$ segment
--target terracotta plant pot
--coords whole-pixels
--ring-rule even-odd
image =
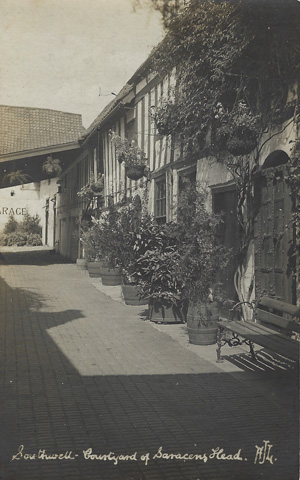
[[[161,323],[165,324],[170,323],[184,323],[184,315],[181,308],[177,306],[170,302],[150,299],[149,302],[149,317],[150,321],[157,323]]]
[[[101,268],[101,272],[102,284],[108,286],[112,286],[121,285],[121,270],[118,268],[111,268],[106,266],[102,266]]]
[[[189,343],[197,345],[209,345],[217,343],[217,330],[218,312],[218,308],[213,304],[209,306],[203,303],[189,306],[187,314],[187,327],[189,338]]]
[[[136,285],[128,284],[122,284],[122,292],[124,300],[126,305],[144,305],[148,303],[147,299],[140,298],[138,293],[140,288]]]

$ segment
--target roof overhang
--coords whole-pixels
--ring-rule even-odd
[[[52,153],[56,153],[66,151],[79,149],[80,147],[79,142],[71,142],[71,143],[56,145],[46,147],[42,147],[37,149],[25,151],[15,152],[10,153],[6,154],[0,156],[0,163],[3,163],[9,161],[21,159],[34,157],[48,154]]]

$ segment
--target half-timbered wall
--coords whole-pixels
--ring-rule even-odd
[[[136,96],[133,106],[123,108],[121,116],[105,130],[102,137],[105,180],[105,196],[112,195],[116,203],[124,198],[131,196],[147,183],[146,177],[135,182],[126,177],[124,164],[118,162],[114,146],[111,141],[110,131],[112,130],[122,137],[135,142],[145,152],[150,172],[155,172],[150,185],[147,185],[149,194],[149,211],[163,221],[170,220],[170,202],[173,196],[173,190],[172,179],[166,167],[174,161],[174,151],[171,136],[159,135],[151,115],[159,104],[161,98],[167,98],[174,84],[174,74],[160,81],[152,76],[143,79],[136,85],[135,92]],[[157,198],[163,194],[165,201],[165,206],[162,199]]]

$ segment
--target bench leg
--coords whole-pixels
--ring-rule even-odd
[[[252,342],[250,340],[249,342],[250,352],[253,360],[256,361],[257,361],[254,349],[254,346]]]
[[[216,348],[217,356],[217,363],[222,363],[223,361],[221,355],[221,339],[222,329],[219,325],[217,332],[217,350]]]

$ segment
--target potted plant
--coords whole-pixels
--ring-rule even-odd
[[[84,258],[80,259],[77,259],[77,265],[81,267],[80,269],[84,269],[84,261],[85,263],[85,267],[88,271],[91,277],[100,277],[102,261],[101,260],[101,249],[98,240],[98,225],[94,221],[92,216],[89,221],[85,220],[82,221],[80,227],[80,240],[84,254]]]
[[[98,174],[96,179],[93,174],[91,177],[90,180],[90,187],[94,195],[103,194],[104,190],[104,175],[102,174]]]
[[[135,265],[136,269],[133,275],[137,280],[140,286],[140,293],[143,298],[149,298],[149,317],[151,321],[158,323],[174,323],[183,322],[185,318],[181,292],[182,292],[182,284],[178,279],[176,273],[178,258],[178,253],[176,245],[176,239],[169,234],[168,226],[160,225],[156,225],[151,217],[147,216],[144,220],[138,232],[135,247],[138,258]]]
[[[122,138],[112,131],[111,136],[111,142],[115,145],[116,149],[116,153],[119,161],[124,162],[126,175],[129,178],[133,180],[137,180],[141,178],[145,175],[145,169],[147,162],[146,156],[142,149],[137,145],[135,144],[134,140],[130,141],[126,138]]]
[[[176,234],[178,253],[178,258],[176,266],[176,274],[183,287],[182,292],[182,298],[188,303],[187,320],[187,326],[190,344],[207,344],[216,343],[218,311],[218,307],[212,296],[212,286],[216,283],[218,272],[227,264],[229,253],[218,241],[218,235],[219,225],[222,220],[221,216],[208,211],[206,207],[207,193],[197,185],[193,188],[188,180],[186,180],[186,187],[180,197],[177,213],[177,220],[174,230]]]
[[[160,135],[169,135],[179,130],[181,126],[181,119],[178,105],[174,101],[170,99],[166,99],[162,98],[159,103],[157,107],[150,112],[150,115],[152,120],[156,126],[157,130]]]
[[[140,287],[137,280],[134,276],[134,273],[136,269],[136,262],[138,258],[138,253],[135,247],[136,240],[142,220],[141,203],[138,195],[135,198],[129,199],[126,204],[119,207],[118,230],[118,237],[122,244],[122,249],[118,251],[120,255],[119,262],[122,272],[122,284],[121,282],[122,294],[126,305],[142,305],[147,304],[147,299],[143,298],[140,293]]]
[[[158,323],[179,323],[183,322],[184,318],[182,298],[182,285],[175,274],[176,264],[178,260],[178,253],[175,246],[168,246],[164,251],[152,250],[147,251],[139,260],[143,274],[143,280],[141,283],[141,293],[143,297],[149,297],[149,317],[151,321]]]
[[[59,176],[61,174],[62,170],[59,159],[53,159],[53,157],[51,155],[47,157],[42,166],[42,170],[48,175],[55,175]]]
[[[236,107],[233,108],[231,112],[227,111],[220,102],[216,104],[215,119],[214,144],[221,150],[227,149],[229,153],[235,156],[239,156],[249,154],[256,148],[257,144],[259,131],[258,130],[259,116],[254,116],[245,102],[241,100]]]
[[[93,197],[101,195],[103,196],[104,190],[104,175],[99,173],[96,179],[93,173],[94,172],[90,172],[90,178],[88,183],[81,188],[77,195],[89,201],[90,202],[93,198]]]
[[[78,270],[87,270],[87,259],[85,258],[77,258],[76,263]]]
[[[108,208],[101,213],[99,219],[94,219],[95,227],[97,231],[97,243],[98,247],[101,252],[102,265],[101,266],[101,273],[102,283],[105,285],[121,285],[121,267],[120,260],[122,249],[122,236],[120,236],[119,219],[119,214],[117,206],[110,200],[108,203]]]

